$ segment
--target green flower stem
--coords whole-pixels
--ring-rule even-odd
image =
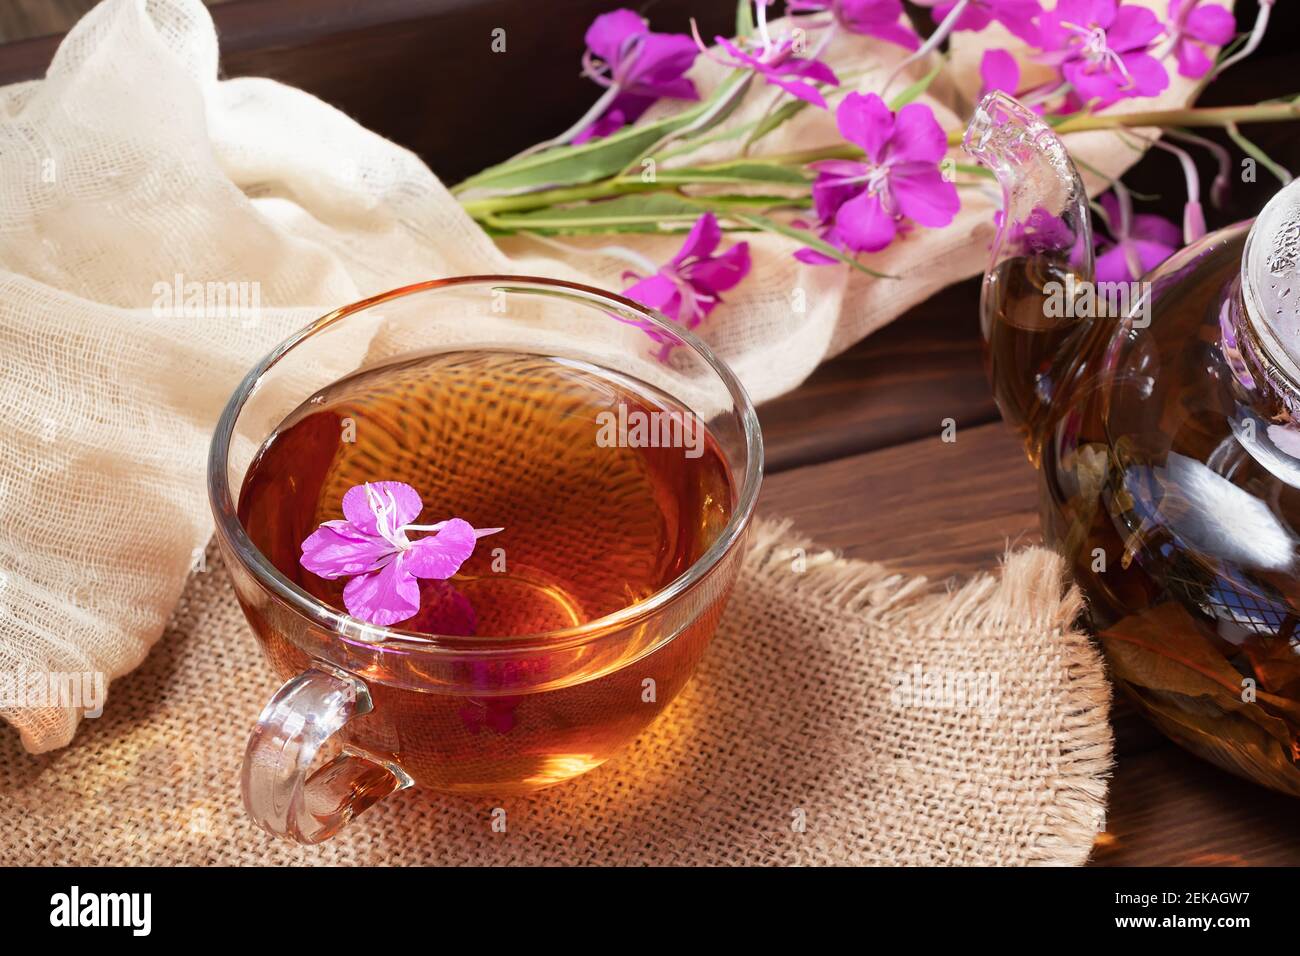
[[[556,188],[514,195],[465,200],[461,200],[462,206],[477,220],[499,213],[523,211],[576,202],[605,198],[632,193],[678,188],[679,183],[663,184],[642,181],[640,175],[615,177],[599,182],[577,186]]]
[[[1140,112],[1121,115],[1084,115],[1064,119],[1053,128],[1058,134],[1094,130],[1151,127],[1215,127],[1230,128],[1239,124],[1277,122],[1300,119],[1300,98],[1240,106],[1196,108]],[[638,172],[578,186],[559,187],[520,194],[461,200],[463,206],[476,220],[485,221],[500,213],[519,212],[640,192],[674,191],[690,181],[675,177],[670,182],[644,181]],[[800,168],[811,162],[827,159],[859,159],[864,154],[857,146],[846,143],[833,147],[786,154],[746,158],[745,163]],[[735,164],[734,159],[697,167],[702,172]],[[949,145],[959,145],[965,129],[949,131]],[[701,177],[699,185],[716,185],[717,181]]]
[[[1190,108],[1174,110],[1139,112],[1123,115],[1088,115],[1068,118],[1053,128],[1058,134],[1103,129],[1146,127],[1225,127],[1231,123],[1239,124],[1286,121],[1300,119],[1300,99],[1243,106]],[[960,143],[960,135],[949,134],[950,143]]]

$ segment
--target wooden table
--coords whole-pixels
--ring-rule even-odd
[[[793,517],[799,529],[851,557],[885,561],[905,571],[943,579],[993,567],[1007,548],[1039,542],[1034,473],[993,407],[979,357],[975,281],[948,289],[818,370],[804,385],[759,410],[768,449],[768,475],[760,506],[765,513]],[[454,180],[554,132],[592,93],[576,75],[583,30],[595,12],[620,5],[606,0],[552,0],[542,27],[526,0],[380,0],[361,6],[346,0],[236,0],[213,9],[223,41],[223,70],[229,75],[268,75],[290,82],[342,107],[370,127],[418,151],[445,179]],[[1117,699],[1114,714],[1117,756],[1106,827],[1093,856],[1099,865],[1300,864],[1300,803],[1230,776],[1182,752]],[[1295,35],[1296,9],[1276,13],[1271,39],[1258,56],[1208,92],[1205,103],[1245,102],[1291,93],[1296,69],[1285,38]],[[57,39],[36,39],[0,47],[0,83],[41,74]],[[727,29],[733,4],[662,0],[650,12],[661,30],[702,12],[702,31]],[[1127,179],[1138,191],[1166,192],[1165,206],[1176,213],[1181,180],[1170,156],[1151,156]],[[1250,131],[1275,157],[1300,169],[1294,127]],[[509,30],[511,57],[493,57],[485,39],[498,24]],[[1214,223],[1253,213],[1262,201],[1258,190]],[[958,422],[956,442],[939,440],[944,417]],[[460,78],[473,78],[469,96]]]

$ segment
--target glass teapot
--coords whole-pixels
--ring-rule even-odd
[[[1029,459],[1039,471],[1044,536],[1064,554],[1088,599],[1092,627],[1105,652],[1112,677],[1166,736],[1222,767],[1286,793],[1300,795],[1300,182],[1275,195],[1257,219],[1209,234],[1169,258],[1137,283],[1096,284],[1088,197],[1062,143],[1038,116],[1004,94],[993,93],[981,102],[964,140],[965,150],[993,173],[1004,191],[1004,212],[982,289],[981,318],[988,368],[1001,414],[1023,437]]]

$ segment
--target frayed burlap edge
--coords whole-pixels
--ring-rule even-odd
[[[835,605],[882,628],[896,626],[937,631],[972,631],[993,637],[1013,630],[1054,635],[1068,675],[1063,711],[1070,717],[1062,747],[1070,759],[1055,784],[1062,796],[1041,839],[1030,847],[1036,865],[1075,866],[1088,862],[1094,839],[1104,826],[1109,777],[1114,765],[1113,740],[1109,717],[1112,692],[1101,653],[1079,625],[1085,604],[1081,590],[1070,582],[1063,557],[1041,545],[1005,553],[997,574],[982,572],[954,588],[937,586],[922,576],[911,577],[893,572],[885,564],[843,558],[833,550],[819,549],[811,539],[798,534],[791,519],[779,519],[755,524],[745,571],[763,576],[775,567],[788,565],[793,549],[805,551],[807,572],[798,589],[805,598]]]

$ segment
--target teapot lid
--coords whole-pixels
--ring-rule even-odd
[[[1300,181],[1294,181],[1271,198],[1250,229],[1243,256],[1241,270],[1242,297],[1254,327],[1263,340],[1272,359],[1289,373],[1293,381],[1300,384]]]

